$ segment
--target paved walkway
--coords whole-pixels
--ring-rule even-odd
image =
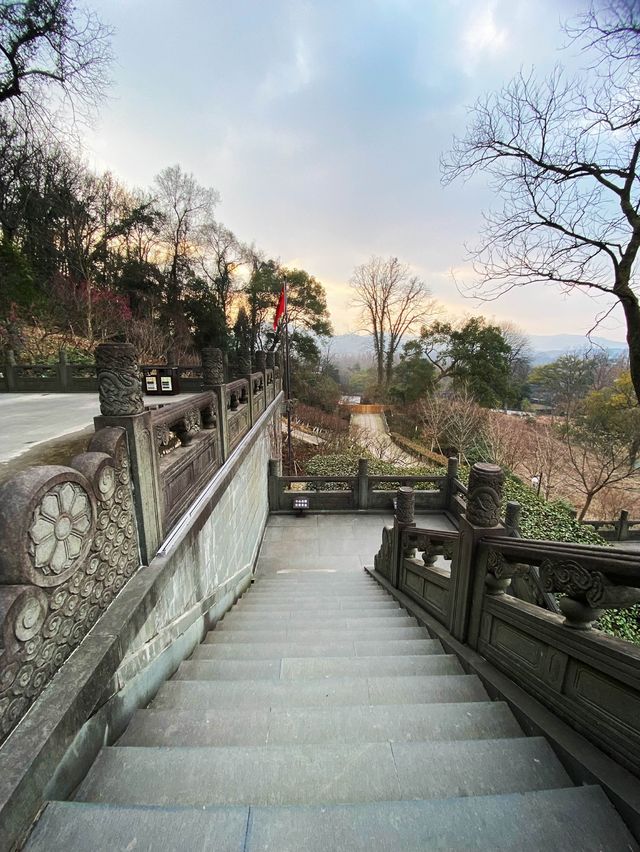
[[[100,414],[98,395],[90,393],[1,393],[0,398],[0,433],[2,437],[0,444],[0,462],[6,462],[19,456],[37,445],[85,430],[93,424],[93,418]],[[145,404],[149,405],[161,402],[172,402],[189,397],[190,393],[172,397],[145,397]]]
[[[377,458],[403,466],[412,466],[421,464],[421,462],[394,444],[390,437],[384,416],[380,414],[351,414],[350,427],[353,434],[358,436],[360,442]]]

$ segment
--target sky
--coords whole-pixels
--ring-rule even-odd
[[[338,334],[360,329],[348,282],[354,268],[374,255],[398,257],[420,276],[452,317],[475,313],[515,322],[531,334],[586,333],[607,304],[578,293],[563,297],[555,288],[523,288],[489,304],[462,297],[453,278],[473,283],[467,248],[477,242],[483,212],[495,201],[483,177],[445,187],[441,185],[440,159],[465,127],[468,107],[482,94],[500,87],[522,68],[546,73],[560,60],[574,62],[559,24],[584,5],[568,0],[172,0],[86,0],[105,24],[113,26],[113,85],[94,125],[83,134],[89,164],[112,171],[131,186],[148,186],[161,169],[176,163],[222,195],[217,215],[243,242],[252,242],[285,265],[303,268],[325,284],[333,325]],[[622,315],[614,312],[598,330],[600,336],[624,340]]]

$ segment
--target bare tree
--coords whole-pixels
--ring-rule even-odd
[[[229,321],[231,305],[240,285],[237,280],[239,270],[247,261],[247,250],[230,230],[218,222],[205,222],[201,228],[197,239],[199,252],[198,257],[198,271],[207,283],[223,315],[226,325]]]
[[[452,152],[443,164],[444,182],[486,171],[502,206],[487,213],[482,240],[472,253],[479,280],[473,291],[491,300],[518,286],[553,284],[570,293],[575,287],[606,298],[609,312],[617,302],[622,308],[626,322],[633,386],[640,402],[640,308],[636,262],[640,245],[640,183],[637,166],[640,155],[640,101],[636,79],[640,66],[640,6],[632,0],[612,0],[604,7],[595,7],[570,33],[587,50],[587,67],[583,75],[572,80],[560,67],[541,83],[531,74],[521,73],[503,89],[476,102],[465,137],[454,140]]]
[[[409,266],[400,262],[396,257],[383,258],[374,256],[365,264],[356,267],[350,282],[355,292],[353,304],[360,309],[364,327],[372,334],[377,372],[378,387],[387,387],[391,381],[394,359],[404,337],[435,313],[435,301],[430,298],[430,292],[423,281],[411,273]]]
[[[166,297],[167,317],[174,341],[190,336],[185,327],[186,321],[181,305],[183,292],[197,256],[197,239],[204,226],[213,221],[213,211],[220,198],[216,190],[201,186],[192,174],[184,172],[178,164],[166,168],[156,176],[156,203],[162,214],[161,246],[165,256]]]
[[[5,104],[11,108],[13,116],[22,126],[38,124],[50,131],[50,120],[54,111],[53,100],[43,97],[43,89],[53,89],[62,100],[69,99],[73,107],[92,107],[102,96],[108,83],[107,73],[111,62],[110,42],[111,30],[100,22],[94,13],[82,8],[73,0],[21,0],[21,2],[3,2],[0,6],[0,105]]]
[[[587,514],[594,498],[604,490],[624,481],[640,479],[640,474],[635,466],[636,459],[634,455],[629,453],[629,448],[627,444],[617,441],[609,435],[596,436],[591,432],[585,435],[578,434],[569,425],[565,431],[563,442],[566,449],[564,471],[567,485],[581,495],[583,501],[578,516],[579,520],[583,520]]]
[[[451,395],[431,394],[419,402],[419,410],[424,430],[441,455],[447,455],[454,449],[462,463],[468,464],[471,451],[484,444],[484,439],[487,422],[488,411],[477,403],[469,392],[464,388],[459,392]]]

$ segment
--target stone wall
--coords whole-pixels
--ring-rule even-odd
[[[183,632],[187,621],[191,623],[207,614],[224,596],[231,595],[231,604],[250,580],[269,511],[267,483],[268,460],[279,449],[273,445],[274,437],[280,434],[273,426],[274,419],[279,419],[279,411],[271,413],[257,433],[250,449],[240,453],[232,471],[223,471],[212,481],[209,496],[205,490],[200,511],[185,528],[180,526],[151,564],[168,566],[171,576],[140,631],[130,645],[118,676],[118,688]]]

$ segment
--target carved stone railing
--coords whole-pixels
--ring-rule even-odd
[[[243,378],[225,384],[223,353],[219,349],[207,348],[202,351],[202,384],[204,392],[176,402],[145,408],[141,390],[140,375],[134,348],[127,344],[105,344],[97,348],[96,359],[102,416],[96,419],[97,426],[120,426],[126,430],[131,454],[136,486],[134,493],[139,524],[142,558],[148,562],[157,551],[160,543],[217,470],[228,458],[261,415],[253,416],[251,400],[251,381]]]
[[[640,556],[610,548],[543,541],[518,539],[487,544],[487,586],[489,594],[504,594],[514,577],[529,573],[530,566],[538,567],[542,587],[545,592],[559,595],[559,608],[563,615],[566,626],[580,630],[591,629],[604,610],[628,607],[640,601]]]
[[[270,510],[274,512],[281,511],[291,511],[295,497],[308,497],[311,511],[347,510],[372,511],[393,510],[395,491],[399,486],[409,486],[415,489],[416,508],[420,510],[449,511],[457,482],[457,464],[456,460],[450,460],[448,472],[442,476],[369,475],[367,459],[360,459],[357,476],[280,476],[276,464],[271,465],[269,476]]]
[[[492,465],[475,465],[470,474],[466,511],[460,518],[459,532],[417,528],[407,488],[399,488],[394,526],[383,529],[381,547],[375,559],[375,573],[416,604],[438,627],[442,641],[457,641],[477,651],[500,672],[537,699],[624,766],[638,775],[640,764],[640,647],[608,636],[597,629],[597,620],[605,610],[624,608],[640,602],[640,554],[612,548],[514,538],[517,513],[510,503],[504,524],[498,515],[503,478],[500,470]],[[513,584],[524,581],[531,591],[527,602],[511,594]]]
[[[69,466],[47,466],[31,468],[12,477],[0,489],[0,740],[4,740],[63,663],[140,565],[126,436],[123,429],[107,428],[99,430],[90,442],[88,451],[72,459]]]
[[[275,396],[274,371],[271,369],[267,368],[265,372],[266,385],[265,389],[266,395],[266,403],[268,404],[274,400]]]
[[[265,410],[266,406],[265,376],[264,372],[251,373],[251,393],[252,415],[255,420]]]
[[[158,469],[163,500],[163,524],[166,532],[170,529],[209,479],[222,464],[221,436],[218,427],[218,400],[213,390],[190,397],[188,400],[176,402],[151,411],[154,443],[158,454]]]
[[[250,395],[249,390],[250,384],[248,379],[240,379],[226,385],[226,405],[228,429],[229,449],[235,448],[242,438],[251,428],[252,416]]]
[[[598,532],[601,537],[608,541],[624,542],[625,541],[636,541],[640,540],[640,519],[629,519],[629,512],[625,510],[621,510],[619,517],[615,521],[599,520],[592,520],[582,521],[583,524],[590,526]]]

